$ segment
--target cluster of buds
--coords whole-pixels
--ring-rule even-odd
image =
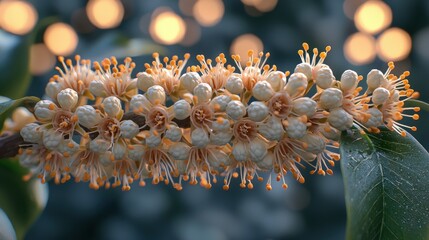
[[[341,158],[336,150],[339,146],[340,132],[355,127],[364,132],[380,132],[379,127],[384,126],[404,136],[404,128],[417,129],[397,122],[406,116],[418,120],[419,115],[403,113],[409,110],[417,112],[419,108],[404,108],[404,102],[419,95],[410,88],[407,78],[409,71],[397,77],[391,73],[395,65],[389,62],[387,71],[371,70],[366,78],[368,88],[363,92],[358,83],[364,78],[351,70],[346,70],[338,81],[329,66],[323,63],[331,47],[326,47],[323,53],[314,48],[310,56],[308,44],[304,43],[303,50],[298,51],[301,60],[292,73],[279,71],[275,65],[270,66],[266,62],[271,54],[249,51],[244,62],[239,55],[231,55],[236,67],[228,65],[224,53],[213,60],[197,55],[198,65],[184,68],[190,56],[186,54],[183,61],[176,56],[160,60],[158,53],[153,54],[154,62],[145,64],[146,70],[133,78],[131,74],[136,65],[127,57],[121,65],[114,57],[93,64],[93,71],[89,60],[81,60],[77,55],[76,62],[59,57],[64,67],[58,69],[60,74],[53,77],[46,87],[46,94],[51,100],[42,100],[36,104],[34,114],[37,121],[22,128],[21,135],[28,144],[23,145],[20,152],[20,162],[43,181],[54,179],[55,183],[64,183],[73,177],[77,181],[89,182],[89,186],[94,189],[116,187],[121,186],[123,190],[129,190],[132,183],[137,180],[140,186],[144,186],[147,179],[155,185],[162,181],[180,191],[184,182],[209,188],[221,178],[224,190],[229,190],[232,178],[238,178],[240,187],[253,189],[253,180],[264,181],[261,172],[267,172],[266,189],[271,190],[271,176],[282,182],[282,187],[286,189],[285,175],[288,171],[300,184],[305,181],[300,169],[304,166],[311,166],[310,174],[333,175],[332,166]]]

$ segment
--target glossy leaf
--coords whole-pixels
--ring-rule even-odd
[[[419,100],[412,99],[408,99],[410,100],[405,101],[405,107],[420,107],[420,109],[425,111],[429,111],[429,103],[424,102]]]
[[[26,97],[15,100],[10,100],[2,102],[0,100],[0,130],[3,125],[3,124],[7,117],[9,117],[13,111],[15,109],[20,106],[23,106],[27,108],[32,108],[40,99],[36,97],[31,96],[27,97]]]
[[[0,72],[2,73],[0,76],[0,95],[9,97],[13,99],[23,97],[29,85],[31,78],[29,70],[29,58],[30,48],[34,39],[34,34],[32,33],[25,36],[17,36],[0,30]]]
[[[23,239],[25,233],[38,216],[46,204],[48,192],[47,191],[47,186],[42,184],[36,178],[29,181],[23,181],[23,177],[26,173],[26,170],[20,166],[18,161],[13,159],[0,159],[0,208],[4,210],[4,211],[11,221],[16,233],[18,239]]]
[[[368,240],[375,239],[387,239],[391,240],[400,239],[428,239],[429,229],[429,154],[409,133],[405,138],[394,132],[384,129],[381,133],[362,135],[355,130],[342,133],[340,151],[342,156],[341,165],[345,185],[347,213],[347,239],[351,240],[358,239]]]

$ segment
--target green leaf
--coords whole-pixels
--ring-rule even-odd
[[[23,97],[30,83],[31,77],[29,70],[29,60],[30,48],[34,39],[34,34],[32,33],[22,36],[17,36],[0,30],[0,72],[2,73],[0,76],[0,95],[6,96],[13,99]]]
[[[405,107],[420,107],[421,109],[422,110],[429,111],[429,103],[424,102],[419,100],[412,99],[408,99],[410,100],[405,101]]]
[[[429,239],[429,154],[409,133],[405,138],[394,132],[384,129],[378,134],[361,135],[356,129],[342,133],[340,149],[342,159],[341,164],[345,187],[347,212],[347,240],[358,239],[368,240],[375,239],[410,239],[414,240]]]
[[[33,179],[29,181],[23,181],[23,177],[27,172],[27,170],[21,167],[16,159],[0,159],[0,208],[2,208],[11,221],[17,235],[17,239],[23,239],[27,230],[36,219],[46,204],[48,194],[46,185],[40,183],[39,179]]]
[[[2,128],[3,124],[7,117],[9,117],[13,111],[15,109],[20,106],[23,106],[27,108],[32,108],[40,100],[38,97],[31,96],[27,97],[26,97],[15,100],[11,100],[2,102],[0,100],[0,129]]]

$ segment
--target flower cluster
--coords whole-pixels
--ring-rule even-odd
[[[113,57],[94,64],[94,70],[90,69],[90,60],[81,60],[77,55],[75,64],[70,60],[59,59],[63,64],[63,69],[58,68],[60,75],[53,77],[45,89],[50,99],[38,102],[34,112],[37,122],[29,124],[22,128],[21,135],[28,144],[23,145],[20,152],[20,162],[43,181],[54,179],[55,183],[64,183],[73,177],[77,181],[89,182],[89,186],[94,189],[121,186],[123,190],[129,190],[132,183],[136,181],[143,187],[148,179],[155,185],[162,181],[180,190],[184,181],[209,188],[221,178],[224,190],[228,190],[233,178],[238,178],[240,187],[253,189],[253,180],[264,181],[261,172],[267,172],[266,188],[270,191],[272,175],[286,189],[285,175],[289,171],[300,184],[305,181],[300,169],[305,166],[311,166],[310,174],[333,175],[332,166],[341,158],[336,150],[340,132],[355,127],[364,132],[380,132],[379,127],[384,126],[404,136],[404,128],[417,129],[398,122],[405,116],[418,120],[418,114],[405,114],[405,110],[419,112],[419,108],[405,108],[404,102],[419,95],[410,88],[407,78],[409,71],[397,77],[391,73],[395,65],[389,62],[387,71],[371,70],[366,77],[367,89],[363,92],[358,83],[365,78],[350,70],[345,71],[338,80],[324,61],[331,47],[321,52],[314,48],[310,54],[308,44],[304,43],[303,50],[298,51],[301,60],[292,73],[279,71],[275,65],[270,66],[266,62],[271,54],[249,51],[244,62],[238,54],[232,56],[236,66],[228,65],[225,55],[221,54],[213,61],[201,55],[196,56],[200,65],[186,67],[189,53],[181,60],[176,56],[160,59],[159,54],[153,54],[154,62],[145,64],[146,71],[131,76],[135,65],[129,57],[121,64]]]

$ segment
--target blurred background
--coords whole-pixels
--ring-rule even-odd
[[[429,75],[429,0],[370,0],[310,0],[290,1],[268,0],[181,0],[177,1],[159,0],[91,0],[57,1],[51,0],[13,1],[1,0],[0,5],[0,67],[6,76],[8,67],[21,66],[20,71],[28,73],[30,84],[26,95],[43,96],[44,86],[55,71],[57,55],[72,56],[77,54],[95,61],[115,54],[119,59],[130,55],[137,64],[134,74],[144,69],[143,64],[152,61],[151,53],[158,50],[162,55],[205,54],[207,58],[213,58],[222,52],[227,55],[237,53],[245,55],[248,49],[272,52],[268,64],[276,64],[281,71],[292,70],[299,61],[297,51],[305,40],[312,47],[323,48],[329,44],[333,48],[326,61],[338,79],[344,70],[352,69],[365,76],[373,67],[386,71],[388,61],[395,61],[397,67],[393,72],[399,74],[406,70],[411,70],[410,83],[421,95],[420,100],[429,101],[429,86],[426,82]],[[27,234],[26,239],[173,239],[344,239],[346,219],[343,184],[338,165],[333,176],[307,176],[304,186],[289,178],[289,189],[285,191],[274,183],[273,191],[267,192],[264,184],[255,184],[255,190],[243,190],[235,183],[228,192],[221,191],[221,185],[215,185],[211,190],[185,185],[183,191],[177,192],[170,186],[159,185],[142,188],[135,185],[130,192],[123,192],[119,189],[93,191],[85,184],[68,183],[59,186],[49,183],[49,198],[46,209]],[[420,129],[414,135],[428,150],[429,143],[424,133],[429,130],[424,123],[429,115],[422,112],[420,121],[413,123]],[[190,64],[197,64],[194,57]]]

